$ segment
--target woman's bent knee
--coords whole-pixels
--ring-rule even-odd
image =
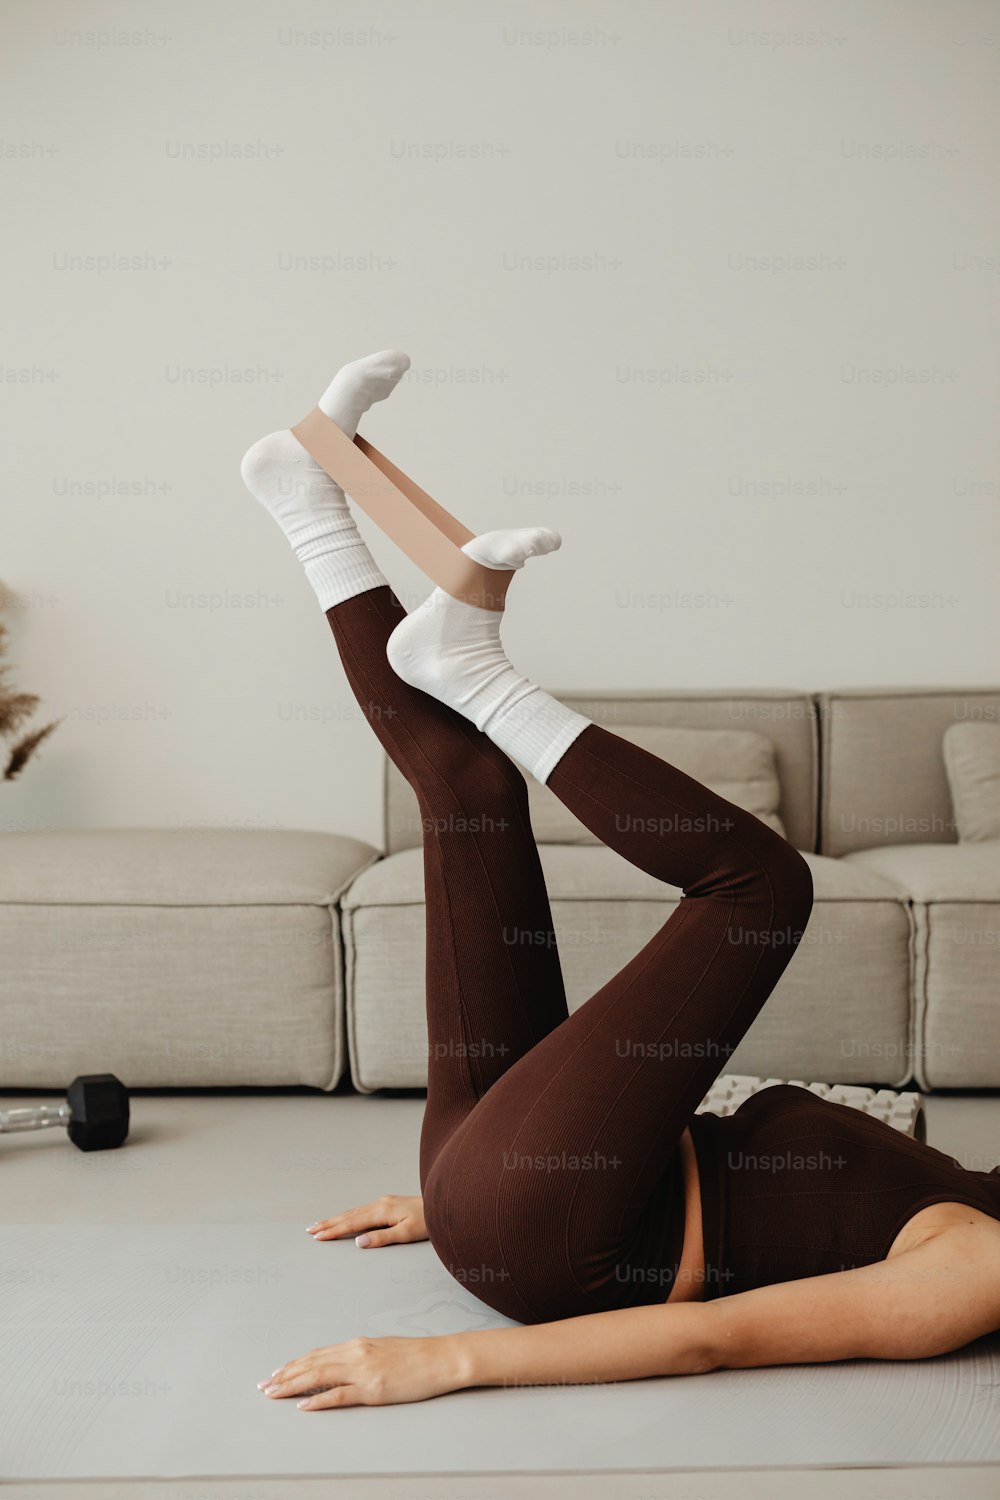
[[[808,863],[800,851],[779,835],[775,835],[776,841],[765,858],[763,866],[773,902],[775,925],[798,930],[800,934],[805,928],[812,910],[814,893],[812,872]]]

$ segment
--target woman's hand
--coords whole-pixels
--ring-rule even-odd
[[[309,1226],[308,1231],[317,1240],[329,1240],[355,1234],[359,1248],[372,1248],[393,1244],[417,1242],[428,1238],[424,1220],[422,1198],[385,1195],[371,1203]]]
[[[449,1335],[430,1337],[404,1337],[356,1338],[348,1342],[314,1350],[276,1370],[269,1381],[260,1382],[258,1388],[274,1400],[300,1396],[298,1407],[305,1410],[320,1410],[343,1406],[396,1404],[420,1401],[463,1387],[467,1382],[466,1359],[461,1342]]]

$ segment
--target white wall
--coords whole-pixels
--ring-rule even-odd
[[[562,553],[530,566],[513,591],[505,638],[514,663],[551,687],[996,683],[997,525],[998,9],[988,0],[807,4],[761,1],[308,4],[303,0],[168,5],[22,0],[6,7],[2,170],[7,209],[2,401],[6,431],[1,576],[16,597],[11,622],[19,681],[66,721],[22,782],[0,787],[0,827],[200,824],[331,828],[378,841],[378,745],[355,710],[326,626],[280,534],[240,486],[239,457],[256,436],[302,417],[342,361],[390,345],[408,350],[415,370],[363,430],[474,529],[541,521],[563,531]],[[409,604],[430,586],[366,521],[374,551]],[[68,269],[67,257],[138,257],[144,269]],[[748,257],[816,257],[806,268],[750,269]],[[65,493],[117,480],[139,494]],[[285,257],[312,258],[317,269],[286,269]],[[794,495],[760,493],[791,481]]]

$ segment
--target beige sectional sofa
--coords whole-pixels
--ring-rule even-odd
[[[421,1088],[426,1082],[421,831],[414,793],[387,760],[385,767],[385,853],[359,841],[319,832],[118,830],[0,834],[0,1087],[63,1088],[77,1072],[112,1070],[131,1087],[301,1084],[330,1090],[348,1069],[357,1089]],[[921,689],[810,693],[782,691],[559,694],[570,705],[624,736],[666,728],[752,732],[772,748],[777,812],[788,838],[805,853],[813,873],[816,903],[798,955],[724,1071],[894,1087],[1000,1087],[1000,838],[959,844],[942,752],[943,732],[955,723],[1000,721],[1000,689]],[[652,936],[680,896],[600,844],[579,841],[547,788],[533,787],[532,818],[548,885],[570,1007],[576,1008]]]
[[[818,847],[841,862],[894,883],[908,897],[913,927],[911,959],[911,1029],[914,1075],[921,1088],[1000,1087],[1000,839],[959,843],[942,748],[943,735],[955,724],[1000,724],[1000,695],[997,691],[914,688],[891,693],[868,691],[825,693],[818,698],[823,775]]]
[[[335,1087],[344,1069],[342,962],[338,901],[349,882],[379,854],[366,843],[323,833],[239,830],[20,831],[0,836],[0,1087],[65,1088],[78,1073],[113,1071],[131,1088],[304,1084],[326,1089]]]
[[[1000,842],[958,845],[942,753],[942,733],[953,722],[1000,720],[1000,690],[927,689],[806,693],[791,691],[558,694],[568,704],[604,726],[672,725],[701,730],[750,729],[773,744],[785,836],[806,854],[814,877],[815,906],[798,954],[725,1071],[900,1087],[915,1079],[921,1087],[1000,1087]],[[385,763],[386,856],[359,875],[342,896],[348,1050],[353,1081],[361,1091],[426,1085],[426,1037],[423,1018],[423,902],[419,820],[415,795],[394,767]],[[545,843],[543,818],[534,818],[571,1011],[648,941],[680,896],[603,847]]]

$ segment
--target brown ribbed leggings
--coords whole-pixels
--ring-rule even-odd
[[[546,888],[528,816],[525,780],[513,763],[466,719],[397,678],[384,655],[388,637],[405,612],[387,586],[348,599],[327,612],[350,685],[380,742],[417,794],[424,832],[428,1092],[420,1146],[420,1174],[429,1239],[450,1273],[497,1311],[524,1324],[666,1300],[663,1261],[676,1253],[684,1209],[677,1153],[681,1133],[789,962],[811,911],[813,882],[803,856],[767,826],[668,763],[594,724],[584,730],[553,770],[546,785],[606,846],[685,894],[659,931],[626,966],[569,1016]]]

